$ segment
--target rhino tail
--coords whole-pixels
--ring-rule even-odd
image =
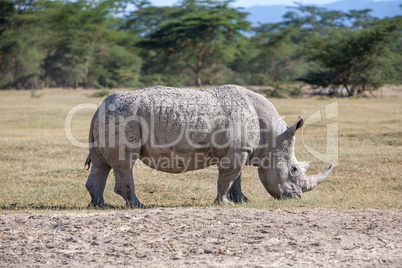
[[[91,165],[91,157],[92,147],[93,149],[95,145],[95,141],[93,133],[94,129],[95,119],[97,117],[98,111],[96,111],[91,121],[89,133],[89,140],[88,138],[89,146],[89,153],[84,166],[88,171]]]
[[[85,162],[85,166],[83,166],[87,169],[85,170],[89,170],[89,169],[91,165],[91,153],[89,153],[87,158]]]

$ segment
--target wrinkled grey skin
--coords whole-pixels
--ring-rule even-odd
[[[301,118],[291,127],[287,126],[271,103],[263,96],[236,85],[227,85],[211,89],[181,89],[158,86],[135,91],[114,94],[106,98],[93,117],[89,133],[90,151],[86,163],[89,168],[92,161],[91,171],[86,186],[92,198],[90,205],[104,206],[103,194],[108,174],[112,168],[115,176],[115,186],[114,191],[125,199],[128,206],[135,207],[143,207],[135,194],[132,169],[134,163],[138,158],[154,169],[171,173],[177,173],[204,168],[216,164],[219,171],[216,202],[232,203],[248,200],[241,191],[241,173],[244,165],[252,165],[258,167],[259,178],[269,194],[276,198],[300,198],[303,192],[311,190],[326,178],[332,170],[332,165],[324,172],[315,176],[309,176],[305,174],[310,162],[298,162],[294,154],[295,132],[304,124]]]

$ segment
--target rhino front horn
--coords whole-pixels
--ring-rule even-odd
[[[306,175],[303,176],[300,187],[301,187],[303,192],[306,192],[311,190],[315,188],[319,183],[323,182],[326,178],[331,172],[333,170],[334,164],[331,164],[328,169],[321,173],[317,175],[310,176]]]

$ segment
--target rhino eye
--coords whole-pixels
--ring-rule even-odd
[[[291,170],[291,174],[293,175],[297,175],[298,173],[298,167],[296,166],[292,166]]]

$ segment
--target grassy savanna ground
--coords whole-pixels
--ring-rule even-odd
[[[313,98],[296,99],[270,99],[289,124],[293,124],[299,115],[306,119],[318,110],[324,111],[325,106],[335,101],[339,101],[338,105],[339,116],[306,127],[304,131],[304,140],[307,145],[317,151],[325,152],[326,140],[326,124],[339,123],[339,163],[327,180],[312,191],[304,194],[301,200],[275,200],[269,196],[259,181],[256,168],[246,166],[242,177],[243,191],[251,202],[235,206],[266,208],[402,208],[402,98],[395,97],[355,99]],[[86,210],[90,197],[85,188],[85,184],[89,171],[83,169],[88,150],[75,147],[67,140],[64,131],[65,118],[69,110],[78,104],[87,103],[99,104],[104,98],[89,98],[94,90],[69,90],[54,89],[38,91],[39,97],[32,98],[30,91],[0,91],[0,210],[4,212],[16,210]],[[216,193],[217,169],[213,167],[202,170],[180,174],[171,174],[154,171],[141,165],[135,168],[134,173],[137,196],[145,205],[164,206],[212,206]],[[86,109],[75,114],[72,121],[72,130],[75,137],[82,142],[86,142],[90,123],[94,110]],[[312,160],[316,162],[309,168],[309,174],[317,173],[329,166],[310,155],[303,145],[300,130],[297,134],[296,155],[299,160]],[[105,195],[105,200],[112,208],[125,209],[123,199],[113,192],[114,179],[112,172],[108,179]]]

